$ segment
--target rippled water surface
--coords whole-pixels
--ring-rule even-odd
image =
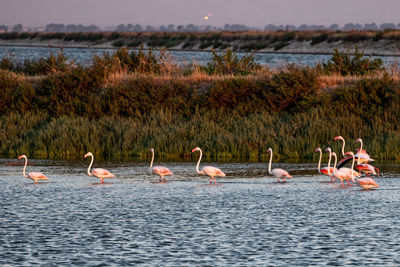
[[[319,265],[400,266],[400,184],[400,165],[379,165],[384,176],[376,180],[380,185],[379,190],[365,191],[356,186],[342,188],[337,184],[326,183],[329,178],[316,174],[315,164],[274,164],[287,170],[295,177],[285,184],[278,184],[271,176],[267,175],[266,164],[256,163],[221,163],[217,164],[228,176],[218,180],[221,184],[209,186],[207,178],[194,173],[195,163],[165,163],[174,173],[167,184],[156,184],[157,177],[149,174],[147,163],[94,163],[95,167],[105,167],[115,174],[116,178],[108,180],[106,184],[100,186],[95,178],[85,175],[86,161],[75,163],[69,162],[34,160],[28,171],[41,171],[49,176],[49,181],[36,184],[22,176],[22,166],[15,166],[16,159],[4,159],[0,161],[1,180],[0,199],[0,264],[57,266],[64,265],[129,265],[166,266],[199,265],[206,266],[227,265],[298,266]]]
[[[274,68],[283,67],[288,64],[309,65],[313,66],[319,63],[327,62],[331,57],[331,55],[321,54],[308,54],[264,53],[255,53],[256,60],[261,64]],[[51,51],[54,53],[58,53],[59,49],[55,48],[37,47],[2,46],[0,46],[0,58],[9,57],[23,62],[24,59],[37,60],[40,58],[48,57]],[[101,55],[104,53],[112,53],[116,50],[110,49],[98,49],[76,48],[64,48],[62,53],[70,59],[78,63],[85,65],[90,64],[93,55]],[[170,51],[168,52],[171,56],[178,64],[193,63],[204,65],[211,60],[212,56],[211,52],[195,51]],[[389,65],[399,60],[399,57],[393,56],[380,56],[384,63],[384,64]],[[239,56],[245,55],[245,53],[238,53]],[[156,55],[159,52],[155,51]]]

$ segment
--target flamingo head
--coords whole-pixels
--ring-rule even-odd
[[[94,155],[90,152],[86,153],[84,156],[84,158],[87,158],[88,156],[92,156]]]
[[[154,152],[154,149],[152,148],[149,150],[152,152]]]
[[[337,140],[343,140],[345,139],[341,136],[337,136],[333,139],[336,141]]]
[[[355,140],[356,144],[357,142],[361,143],[363,141],[361,140],[363,139],[359,138]]]
[[[23,159],[22,158],[26,159],[27,158],[26,155],[21,155],[17,158],[19,159]]]
[[[271,153],[272,153],[272,148],[269,147],[267,151]]]
[[[354,153],[351,151],[347,152],[345,154],[347,157],[347,155],[354,156]]]
[[[325,150],[325,152],[331,152],[331,148],[329,147],[328,146]]]
[[[314,152],[322,152],[321,148],[317,147],[319,148],[316,148]]]
[[[195,147],[197,148],[192,149],[192,153],[196,151],[200,151],[201,149],[199,147]]]

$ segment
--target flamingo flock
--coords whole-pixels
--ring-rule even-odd
[[[319,153],[318,169],[318,173],[323,174],[330,177],[332,183],[336,181],[340,181],[342,187],[344,187],[344,181],[350,186],[357,184],[364,189],[374,189],[380,187],[372,177],[373,174],[379,177],[379,169],[368,163],[374,161],[363,148],[363,143],[361,138],[356,139],[355,142],[360,144],[360,148],[356,149],[357,153],[350,152],[345,152],[345,148],[346,142],[342,136],[338,136],[333,139],[342,141],[341,153],[343,157],[339,162],[336,154],[329,146],[324,150],[329,155],[328,166],[321,168],[321,164],[323,153],[321,148],[317,147],[314,151]],[[226,177],[225,173],[217,167],[209,166],[205,166],[200,170],[199,168],[202,157],[202,151],[200,147],[197,147],[192,150],[192,153],[199,151],[199,158],[197,163],[195,169],[198,174],[208,176],[210,184],[217,184],[215,177]],[[106,169],[98,168],[91,169],[94,161],[94,156],[90,151],[84,155],[84,158],[91,157],[91,160],[87,170],[87,175],[99,178],[102,185],[105,179],[115,177],[115,175]],[[267,151],[270,155],[268,166],[268,173],[276,178],[278,183],[286,183],[286,179],[291,179],[292,177],[287,171],[280,168],[271,169],[273,154],[273,149],[269,147]],[[154,160],[154,148],[151,149],[152,156],[149,171],[159,176],[159,183],[167,183],[165,176],[174,175],[167,167],[161,166],[153,166]],[[39,172],[31,172],[26,175],[26,169],[28,162],[26,155],[21,155],[17,159],[25,159],[25,164],[23,170],[23,176],[31,179],[36,183],[42,180],[48,180],[47,176]],[[351,169],[344,166],[351,161]],[[332,156],[335,160],[331,168]],[[366,176],[361,178],[362,172]],[[354,166],[358,171],[354,170]]]
[[[318,148],[314,151],[320,153],[319,161],[318,166],[318,172],[326,175],[331,177],[331,181],[333,182],[337,179],[341,182],[341,186],[344,187],[343,181],[346,181],[349,186],[350,186],[356,183],[363,189],[374,189],[379,187],[375,180],[370,175],[375,175],[379,176],[379,169],[375,167],[368,163],[369,162],[374,161],[364,149],[363,151],[363,143],[361,138],[356,139],[355,142],[360,144],[360,148],[356,149],[357,153],[355,154],[351,151],[345,153],[345,147],[346,143],[344,138],[342,136],[338,136],[333,139],[342,141],[342,146],[341,151],[343,158],[337,163],[337,156],[335,152],[332,152],[330,146],[324,150],[329,153],[328,166],[320,170],[321,161],[322,157],[322,152],[321,148]],[[330,165],[332,156],[335,160],[332,168]],[[351,168],[343,167],[351,161]],[[362,171],[366,176],[366,177],[361,178]],[[355,167],[359,172],[355,171],[354,168]]]

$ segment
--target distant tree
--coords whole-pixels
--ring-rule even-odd
[[[396,29],[396,25],[392,23],[384,23],[380,25],[379,28],[381,30],[391,30]]]
[[[340,29],[338,24],[331,24],[328,29],[331,30],[336,31]]]
[[[269,24],[265,26],[264,29],[266,31],[276,31],[277,29],[277,27],[276,26],[272,24]]]
[[[65,32],[66,28],[65,30],[65,25],[63,24],[58,24],[53,23],[46,25],[45,31],[48,32]]]
[[[117,32],[126,32],[127,31],[127,27],[123,24],[119,24],[116,29]]]
[[[310,27],[309,26],[305,24],[301,24],[298,28],[298,30],[302,31],[306,31],[310,30]]]
[[[0,25],[0,32],[7,32],[8,30],[8,26],[4,25]]]
[[[167,31],[169,32],[173,32],[174,30],[174,24],[169,24],[167,27]]]
[[[178,25],[177,28],[177,29],[180,33],[184,28],[184,26],[182,25]]]
[[[133,31],[136,32],[142,32],[143,30],[142,26],[138,24],[137,24],[133,27]]]
[[[363,29],[366,30],[378,30],[378,27],[376,23],[372,23],[368,24],[368,23],[364,25]]]
[[[12,31],[13,32],[22,32],[23,31],[23,27],[22,24],[17,24],[13,26]]]

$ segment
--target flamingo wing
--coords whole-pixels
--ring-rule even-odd
[[[40,172],[30,172],[28,175],[31,179],[36,180],[48,180],[47,176]]]
[[[92,172],[96,177],[103,178],[110,178],[114,177],[114,174],[113,174],[107,170],[100,168],[95,168],[95,170],[94,168]]]
[[[363,188],[366,189],[374,188],[378,188],[380,186],[371,178],[360,178],[362,179],[358,179],[357,183]]]
[[[209,176],[213,177],[217,176],[224,177],[226,176],[224,172],[223,172],[219,169],[215,167],[210,166],[207,166],[203,167],[204,174],[205,173]]]
[[[280,177],[278,178],[283,177],[292,178],[292,176],[286,171],[282,169],[278,168],[277,168],[275,169],[274,169],[271,171],[272,173],[275,177]]]
[[[161,176],[172,175],[174,174],[166,167],[162,166],[154,166],[153,168],[153,172]]]
[[[329,172],[328,167],[325,167],[320,170],[322,174],[329,176]],[[330,169],[330,174],[332,175],[334,171],[334,169],[332,166]]]

